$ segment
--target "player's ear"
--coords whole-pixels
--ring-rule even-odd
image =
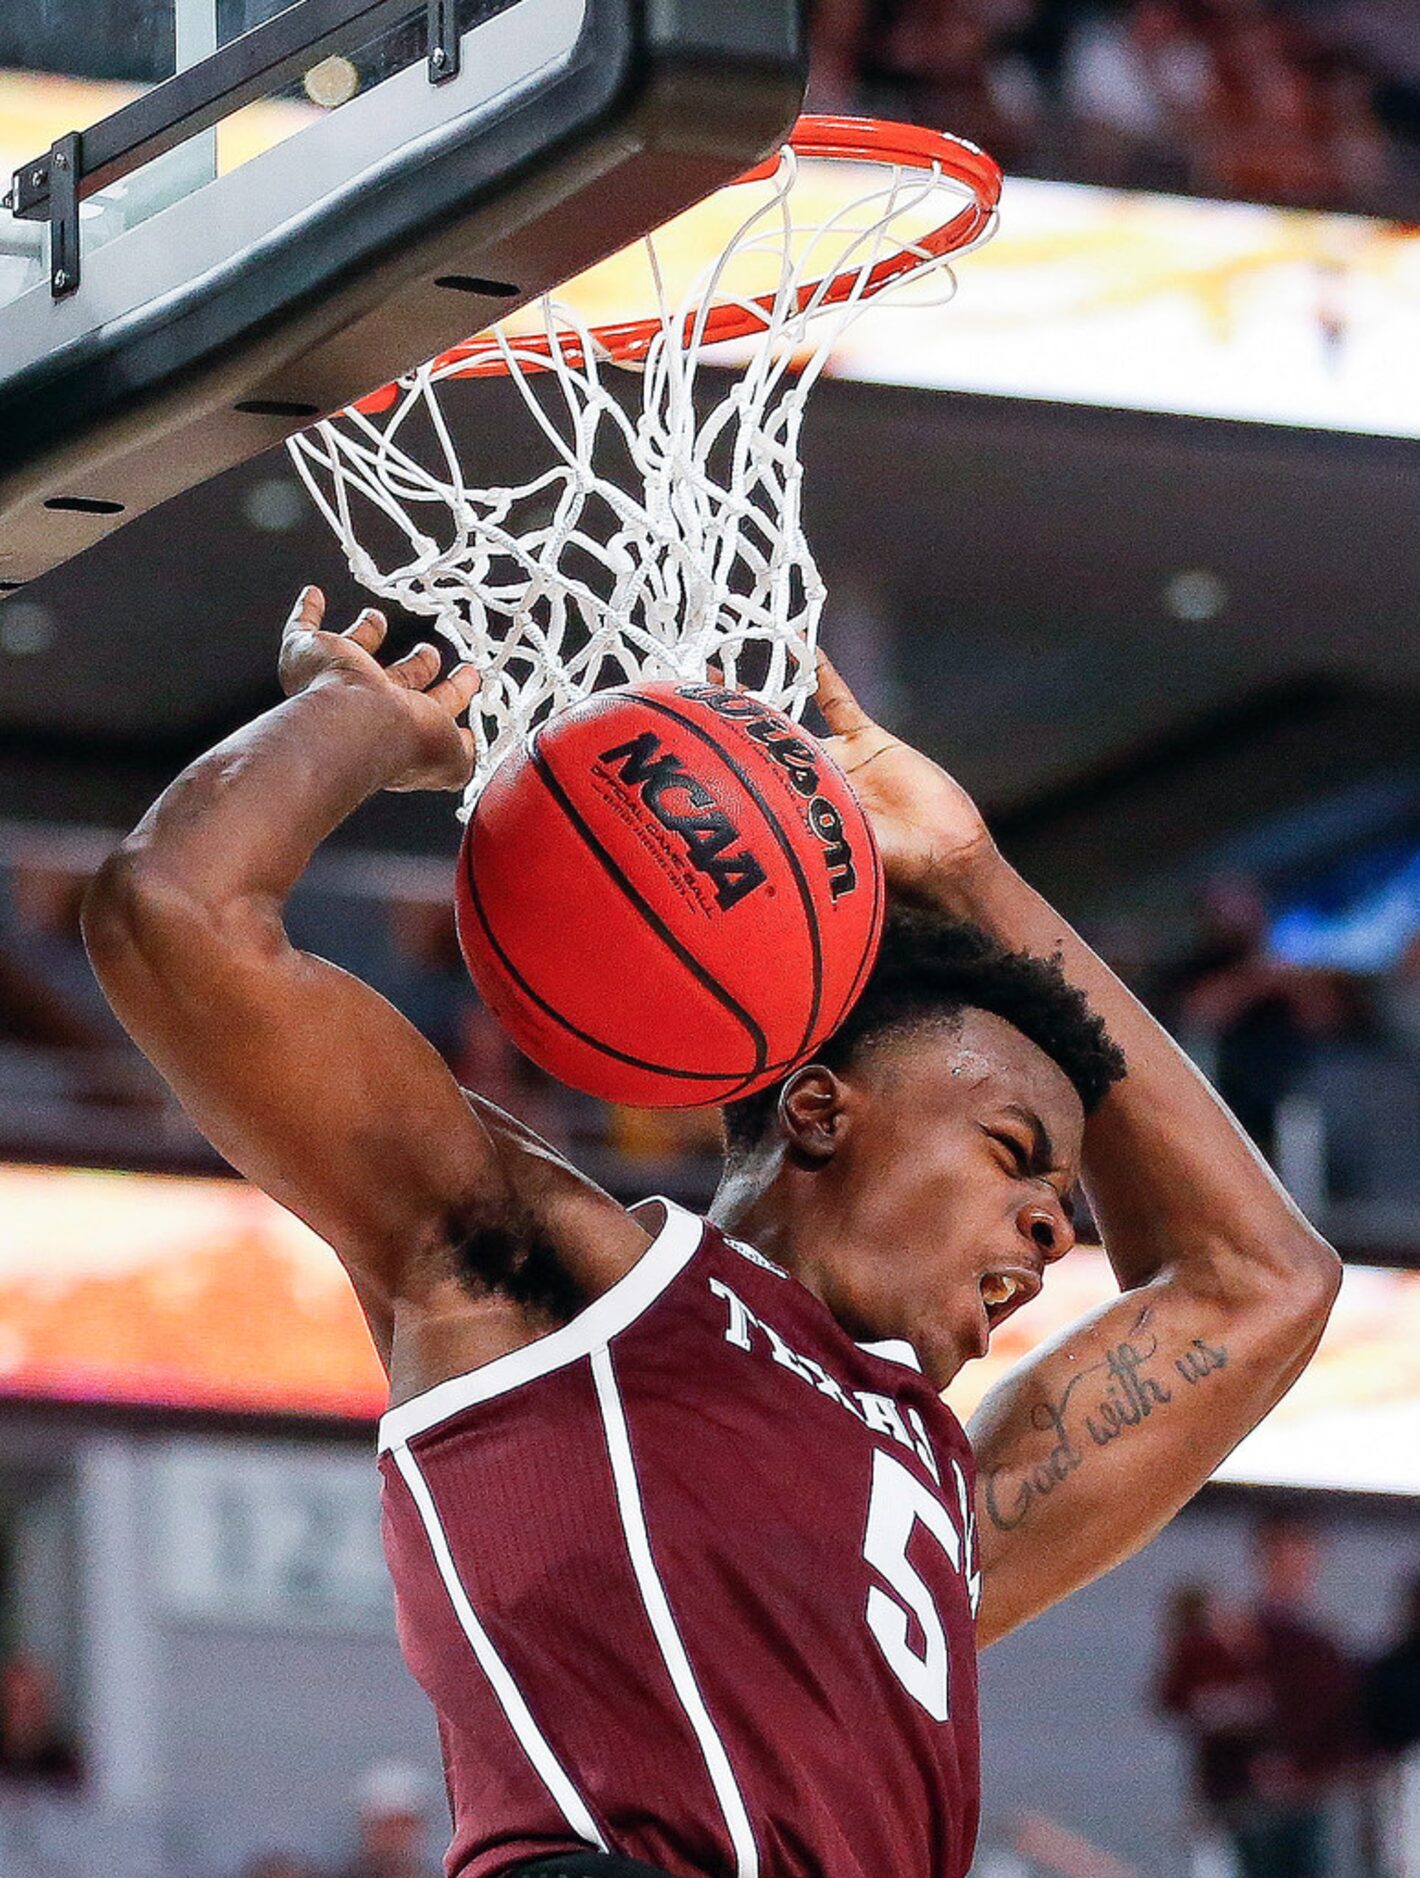
[[[830,1159],[840,1146],[847,1122],[844,1085],[830,1069],[820,1064],[808,1064],[794,1072],[786,1079],[779,1098],[778,1111],[779,1120],[792,1150],[809,1162],[822,1163]]]

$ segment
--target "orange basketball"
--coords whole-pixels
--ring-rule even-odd
[[[806,1057],[837,1027],[861,989],[877,952],[886,895],[872,830],[845,777],[817,742],[784,714],[744,694],[713,684],[659,683],[600,692],[553,719],[495,771],[466,829],[457,878],[457,922],[464,958],[481,994],[525,1054],[562,1081],[603,1099],[638,1106],[676,1107],[721,1103],[769,1084]]]

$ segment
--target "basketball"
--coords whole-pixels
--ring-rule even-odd
[[[463,954],[479,992],[525,1054],[558,1079],[603,1100],[644,1107],[681,1107],[724,1103],[769,1084],[805,1058],[839,1025],[866,979],[879,943],[885,896],[881,864],[868,821],[839,767],[799,725],[760,700],[715,684],[658,683],[597,693],[540,728],[495,770],[466,827],[457,879],[457,925]]]

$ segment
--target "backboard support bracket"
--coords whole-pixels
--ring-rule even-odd
[[[81,248],[78,183],[82,161],[82,133],[72,132],[55,141],[48,160],[51,176],[49,195],[50,253],[50,288],[53,297],[60,298],[77,290],[81,277]]]
[[[81,282],[79,183],[82,172],[82,133],[70,132],[55,141],[46,157],[33,161],[15,174],[11,190],[0,201],[0,205],[25,219],[49,221],[51,241],[49,259],[51,296],[57,299],[73,293]]]
[[[457,0],[428,0],[427,15],[427,65],[430,83],[444,84],[458,75],[461,62],[461,38],[458,27]]]

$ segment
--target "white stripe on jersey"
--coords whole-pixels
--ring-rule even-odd
[[[738,1878],[758,1878],[759,1858],[753,1829],[726,1750],[707,1709],[654,1562],[625,1417],[609,1349],[604,1347],[592,1356],[592,1367],[612,1467],[622,1525],[641,1596],[667,1671],[699,1745],[734,1848]]]
[[[416,1504],[441,1577],[461,1627],[519,1743],[573,1831],[582,1841],[604,1853],[609,1849],[588,1808],[535,1721],[522,1694],[476,1614],[461,1581],[431,1493],[416,1460],[407,1446],[396,1446],[393,1456]]]

